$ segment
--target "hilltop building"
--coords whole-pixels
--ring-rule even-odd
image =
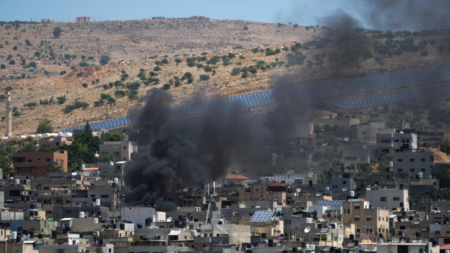
[[[47,19],[43,18],[43,20],[42,18],[40,22],[43,23],[53,23],[56,21],[53,19]]]
[[[78,16],[80,17],[76,17],[76,22],[89,22],[91,21],[91,17],[89,16]]]

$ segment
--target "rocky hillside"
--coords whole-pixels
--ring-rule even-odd
[[[290,73],[300,85],[333,78],[342,78],[364,72],[399,70],[430,65],[448,64],[450,44],[446,32],[411,34],[402,33],[390,34],[368,31],[355,31],[343,39],[324,28],[310,28],[236,21],[198,20],[169,20],[159,21],[145,20],[120,22],[94,22],[85,24],[61,23],[48,25],[38,24],[28,24],[18,27],[3,25],[0,53],[0,63],[7,65],[5,69],[0,69],[0,75],[7,77],[1,81],[0,89],[11,92],[15,109],[13,119],[14,133],[33,132],[41,119],[49,118],[56,130],[84,124],[86,120],[93,121],[103,120],[109,117],[125,116],[130,108],[143,102],[146,92],[153,88],[167,89],[173,94],[176,104],[187,103],[194,93],[201,91],[205,97],[215,94],[228,96],[271,89],[273,79]],[[53,38],[53,30],[58,25],[63,31],[59,39]],[[111,57],[106,65],[99,65],[99,59],[103,54]],[[17,64],[10,64],[5,60],[12,54]],[[5,113],[5,103],[0,103],[0,115]],[[25,58],[25,66],[20,66],[20,58]],[[26,73],[25,78],[16,78],[21,73]],[[0,134],[5,132],[4,126],[0,125]],[[27,66],[35,61],[37,67]],[[17,43],[17,51],[13,48]],[[31,45],[27,46],[27,39]]]

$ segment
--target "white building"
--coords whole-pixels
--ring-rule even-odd
[[[439,245],[437,245],[433,247],[431,242],[423,243],[400,243],[396,242],[398,243],[381,243],[377,245],[377,253],[439,253],[440,249]]]
[[[413,150],[417,149],[417,135],[413,133],[406,133],[400,132],[396,134],[395,129],[388,129],[390,130],[383,133],[377,133],[376,138],[377,145],[377,149],[381,152],[392,154],[396,152],[407,150]]]

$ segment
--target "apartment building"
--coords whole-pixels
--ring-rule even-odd
[[[126,137],[121,141],[104,141],[101,145],[100,143],[99,152],[100,156],[104,156],[106,154],[114,154],[116,160],[114,161],[130,161],[137,157],[138,151],[138,146],[137,142],[128,140],[128,136],[124,136]]]
[[[51,163],[55,166],[59,166],[62,168],[62,172],[67,172],[68,168],[68,152],[63,150],[56,152],[35,152],[25,153],[21,152],[17,153],[13,153],[13,159],[14,175],[15,177],[24,178],[39,177],[48,176],[52,170]]]
[[[379,152],[388,153],[392,155],[396,152],[401,152],[411,150],[416,150],[418,146],[417,145],[417,134],[413,133],[405,133],[401,131],[396,134],[395,129],[387,129],[382,133],[376,133],[376,142],[377,148]]]
[[[50,19],[42,18],[40,22],[43,23],[53,23],[56,21],[54,19]]]
[[[415,152],[410,151],[398,152],[393,153],[393,161],[394,169],[395,173],[403,173],[401,172],[409,173],[411,178],[417,178],[415,179],[426,178],[430,178],[432,169],[435,165],[434,158],[434,152],[426,152],[419,150],[413,151]]]
[[[409,189],[389,188],[384,188],[380,189],[380,188],[375,187],[366,189],[366,197],[370,204],[376,207],[383,208],[389,210],[397,210],[398,208],[402,208],[406,211],[408,211],[410,207],[409,200]]]
[[[42,147],[47,148],[60,147],[66,145],[64,144],[71,145],[74,139],[73,137],[68,137],[58,136],[58,137],[47,139],[49,140],[39,140],[39,146]]]
[[[389,232],[389,210],[379,208],[370,206],[368,201],[362,201],[358,199],[356,200],[350,200],[347,202],[343,202],[342,209],[343,209],[342,220],[345,226],[349,226],[353,223],[355,225],[355,229],[356,237],[359,238],[363,237],[367,239],[369,238],[373,239],[380,238],[388,238]]]

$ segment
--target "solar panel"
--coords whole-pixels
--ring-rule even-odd
[[[446,81],[450,81],[450,65],[443,65],[441,66],[433,66],[414,69],[403,71],[380,74],[381,73],[369,73],[365,76],[347,79],[323,82],[298,87],[300,92],[308,94],[313,98],[318,99],[329,98],[346,95],[398,88]],[[356,98],[352,99],[326,102],[328,105],[342,109],[351,110],[377,106],[387,105],[409,101],[415,99],[427,99],[450,95],[449,89],[444,89],[438,90],[442,87],[436,87],[420,93],[414,91],[410,91],[395,93],[397,96],[386,94],[379,95],[366,98]],[[233,102],[241,101],[244,106],[249,107],[260,106],[274,104],[275,100],[273,96],[273,91],[267,91],[236,96],[223,99],[223,106],[231,106]],[[184,105],[171,108],[179,117],[187,116],[191,116],[204,113],[206,106],[211,101],[207,101],[200,104],[194,105]],[[91,129],[105,129],[121,127],[132,123],[128,117],[122,117],[117,120],[110,120],[97,122],[91,124]],[[65,129],[63,132],[70,132],[76,129],[82,129],[84,125]]]
[[[252,217],[250,221],[251,222],[269,222],[274,215],[275,213],[275,211],[256,211]]]
[[[319,200],[316,204],[316,205],[321,206],[326,206],[341,207],[344,201],[345,202],[344,200]]]

